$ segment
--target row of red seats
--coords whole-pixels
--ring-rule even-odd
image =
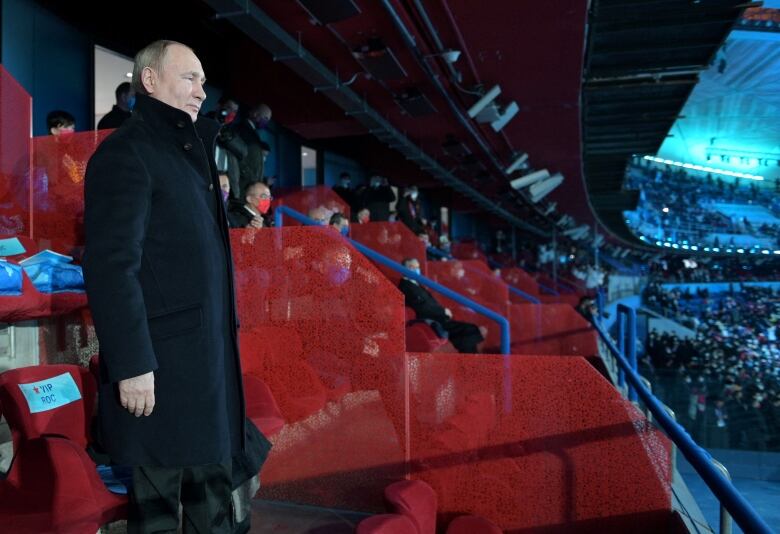
[[[73,365],[41,365],[9,370],[0,374],[0,415],[4,416],[11,430],[14,456],[6,477],[0,480],[0,532],[76,533],[95,532],[102,525],[127,517],[127,498],[108,490],[98,474],[96,465],[86,450],[91,441],[90,429],[96,401],[96,381],[97,359],[93,358],[89,369]],[[267,437],[277,434],[285,424],[278,407],[267,386],[257,377],[244,376],[247,415]],[[33,412],[19,385],[43,382],[67,373],[73,379],[80,394],[80,399],[49,410]]]

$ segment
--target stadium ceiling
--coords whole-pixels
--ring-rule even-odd
[[[593,0],[589,16],[582,97],[583,168],[590,202],[599,220],[624,241],[639,243],[625,223],[623,211],[634,209],[638,194],[623,189],[626,165],[632,154],[656,154],[679,116],[702,71],[707,69],[718,50],[745,9],[761,4],[734,0],[683,1],[676,0]]]
[[[563,174],[565,181],[544,200],[556,201],[558,211],[573,216],[580,225],[599,222],[625,241],[640,244],[626,228],[620,211],[634,198],[621,190],[625,166],[631,153],[657,151],[696,82],[698,72],[705,68],[745,6],[734,0],[555,0],[544,2],[449,0],[294,0],[168,0],[164,3],[138,0],[133,10],[152,14],[140,25],[130,17],[117,17],[112,4],[38,0],[107,47],[129,55],[153,39],[171,38],[191,44],[202,59],[209,79],[243,102],[270,101],[280,123],[323,147],[357,157],[402,185],[414,182],[461,210],[476,209],[520,228],[534,227],[548,237],[553,224],[508,184],[521,171],[505,172],[520,153],[527,153],[532,168]],[[496,85],[501,86],[500,108],[516,101],[520,112],[499,131],[464,115],[483,93]],[[257,12],[279,30],[274,39],[256,34]],[[319,63],[330,75],[301,75],[303,60]],[[293,53],[270,50],[257,39],[293,44]],[[450,65],[444,50],[461,51],[459,61]]]

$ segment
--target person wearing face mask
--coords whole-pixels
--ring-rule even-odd
[[[406,188],[401,199],[396,206],[397,214],[397,220],[404,224],[417,235],[424,230],[425,220],[422,216],[420,203],[418,199],[418,190],[416,186],[412,186]]]
[[[386,178],[375,175],[370,178],[369,186],[363,189],[359,199],[360,206],[366,208],[370,211],[372,221],[381,222],[388,221],[390,217],[390,204],[396,201],[396,196],[389,184]]]
[[[365,224],[371,221],[371,216],[370,211],[366,208],[361,208],[357,213],[356,217],[356,221],[360,224]]]
[[[235,125],[235,134],[241,138],[246,146],[246,155],[241,159],[239,168],[240,172],[239,187],[242,196],[250,184],[264,180],[264,167],[268,149],[261,139],[260,132],[268,126],[272,115],[271,109],[266,104],[261,104],[250,109],[246,117]]]
[[[218,176],[219,178],[220,190],[222,197],[223,203],[227,204],[230,194],[230,188],[231,190],[229,179],[227,175],[222,173]]]
[[[350,208],[353,214],[358,210],[356,193],[352,186],[351,175],[347,172],[342,172],[339,177],[339,184],[333,187],[333,191],[341,197],[347,204]]]
[[[261,228],[273,226],[273,217],[270,211],[272,196],[268,186],[261,182],[256,182],[247,187],[243,200],[230,199],[228,206],[228,217],[231,228],[244,228],[248,227],[257,228]]]
[[[330,218],[329,222],[329,226],[337,230],[338,232],[347,237],[349,236],[349,222],[346,216],[338,212],[333,214]]]
[[[221,124],[216,144],[215,157],[218,173],[227,175],[230,185],[231,198],[241,199],[240,182],[241,172],[240,168],[241,162],[248,152],[246,143],[237,133],[235,127],[235,121],[239,107],[235,101],[229,98],[222,98],[218,104],[217,109],[206,116],[211,116]]]
[[[462,322],[453,320],[452,311],[440,305],[430,292],[416,281],[404,275],[399,283],[399,289],[404,294],[406,306],[412,308],[415,312],[417,320],[436,322],[437,326],[432,325],[435,331],[440,327],[445,330],[451,343],[460,353],[478,353],[478,345],[485,339],[477,326],[471,323]],[[415,258],[408,258],[403,261],[403,266],[419,275],[421,274],[419,261]]]
[[[123,82],[116,87],[115,95],[116,104],[112,107],[112,110],[103,116],[97,125],[97,130],[119,128],[125,121],[131,117],[131,113],[135,103],[135,92],[129,82]]]
[[[68,112],[60,110],[54,110],[47,114],[47,129],[50,135],[57,137],[64,136],[74,133],[75,129],[75,118]]]

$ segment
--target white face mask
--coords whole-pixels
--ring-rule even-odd
[[[411,192],[409,196],[414,202],[418,197],[418,192]]]

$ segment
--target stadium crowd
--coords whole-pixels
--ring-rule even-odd
[[[780,292],[766,287],[743,286],[738,290],[712,295],[704,289],[692,294],[678,289],[667,291],[657,284],[651,284],[643,296],[648,306],[682,319],[693,331],[693,336],[687,337],[668,332],[650,331],[647,344],[648,371],[657,394],[675,411],[679,420],[700,444],[713,448],[732,448],[762,451],[780,451],[780,304]]]

